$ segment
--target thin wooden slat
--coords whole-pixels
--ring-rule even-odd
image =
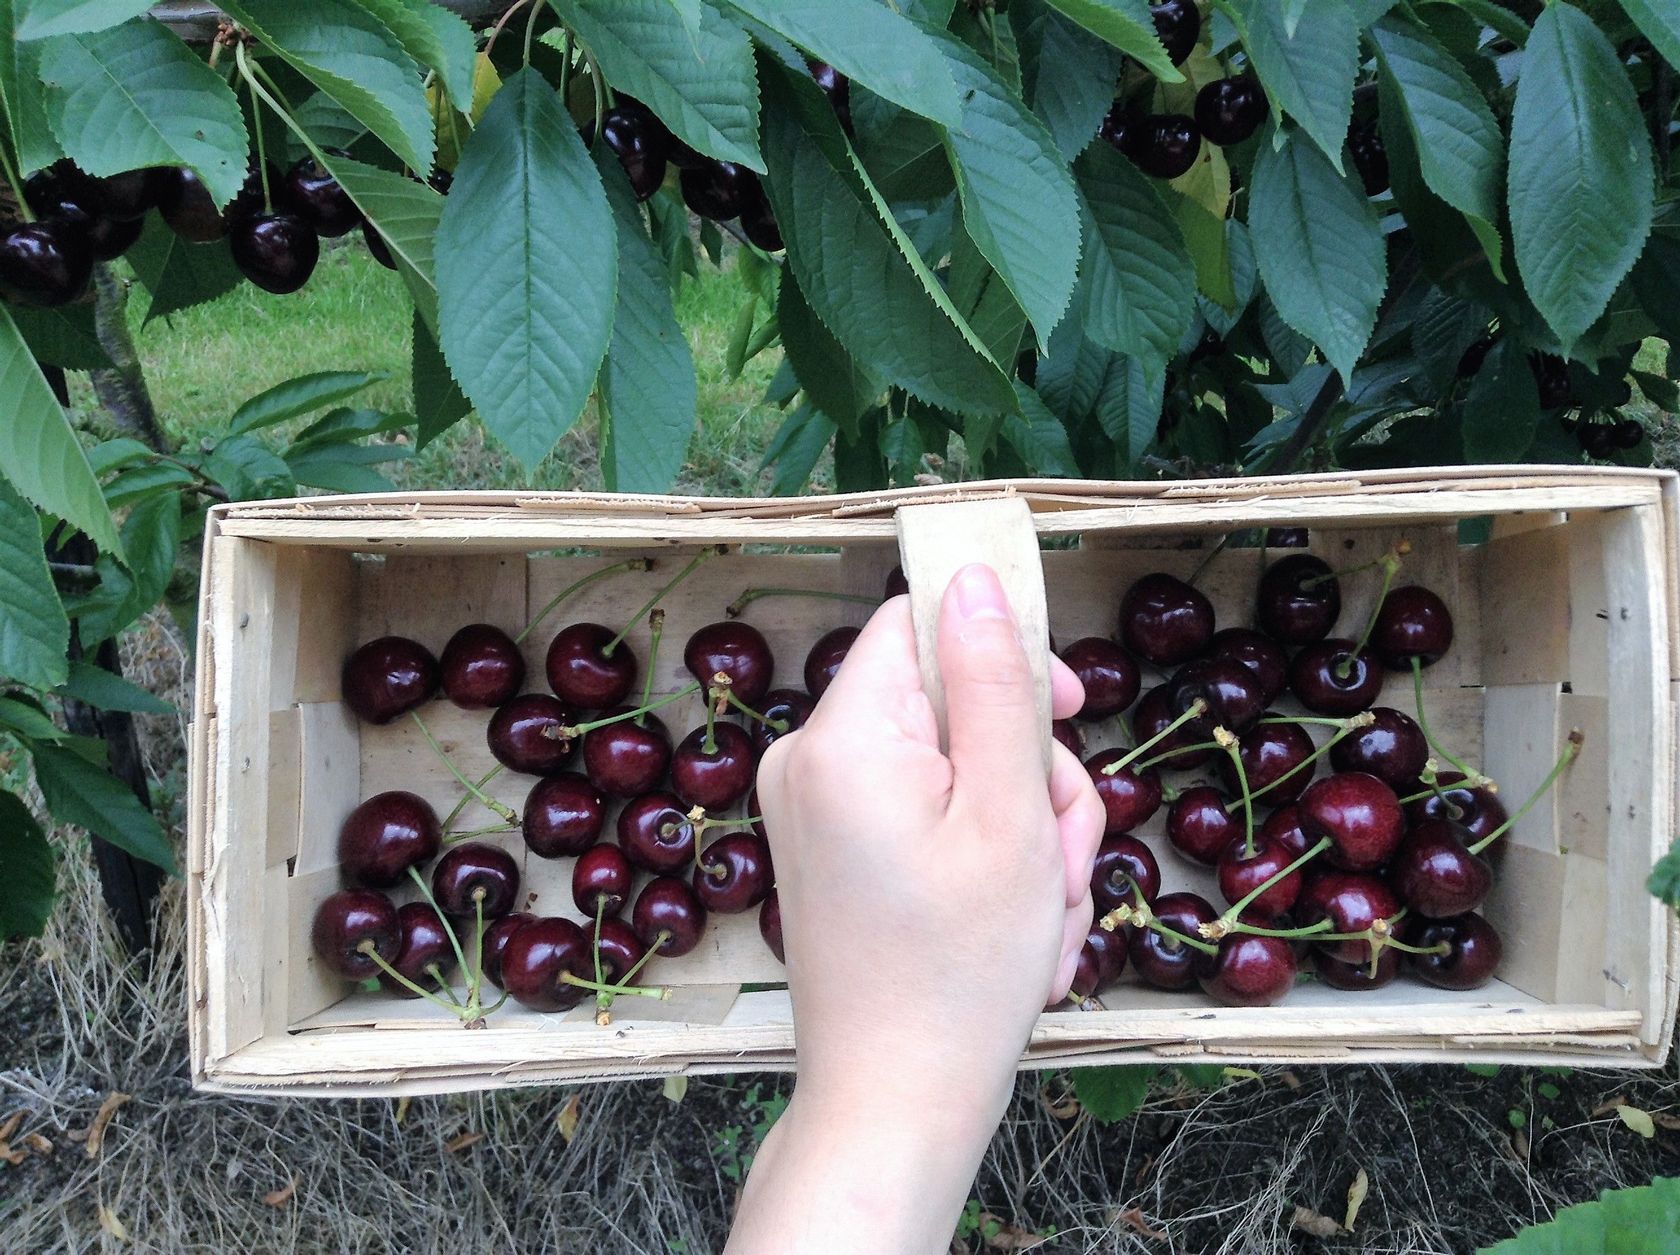
[[[1572,615],[1578,614],[1575,584],[1572,580],[1571,549],[1574,526],[1536,529],[1492,540],[1481,550],[1479,602],[1482,606],[1482,679],[1488,685],[1554,683],[1575,677],[1571,654]]]

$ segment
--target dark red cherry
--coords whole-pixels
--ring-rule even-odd
[[[479,842],[468,842],[446,850],[433,868],[431,888],[438,907],[449,916],[472,918],[481,913],[483,918],[490,919],[506,914],[513,909],[519,885],[519,866],[512,856],[499,847]]]
[[[1384,865],[1397,849],[1405,829],[1403,813],[1392,788],[1377,778],[1364,772],[1340,772],[1314,782],[1301,796],[1297,804],[1302,831],[1314,842],[1327,837],[1333,842],[1325,852],[1326,862],[1349,871],[1368,871]]]
[[[1128,943],[1128,955],[1133,969],[1146,984],[1165,990],[1179,990],[1188,988],[1195,983],[1195,959],[1200,952],[1192,946],[1164,937],[1151,927],[1132,928]],[[1150,908],[1158,919],[1181,935],[1199,939],[1199,925],[1212,923],[1219,915],[1213,906],[1197,894],[1185,892],[1161,895]]]
[[[47,307],[62,305],[79,298],[87,288],[94,260],[85,234],[64,221],[40,221],[16,226],[0,236],[0,297],[14,304]]]
[[[1084,737],[1078,726],[1070,720],[1054,720],[1051,729],[1053,738],[1060,743],[1078,758],[1083,759],[1085,751]]]
[[[288,294],[299,290],[311,276],[319,258],[319,238],[313,227],[297,215],[289,213],[258,214],[230,223],[227,231],[230,254],[236,266],[248,280],[272,294]]]
[[[1269,114],[1269,104],[1265,92],[1253,76],[1218,79],[1204,84],[1197,94],[1194,107],[1194,117],[1204,138],[1217,145],[1225,146],[1239,143],[1251,136]]]
[[[849,80],[830,65],[819,61],[813,61],[809,64],[813,79],[827,97],[843,129],[849,135],[854,131],[849,105]]]
[[[1134,735],[1140,744],[1162,733],[1176,717],[1171,707],[1171,690],[1169,685],[1163,684],[1147,691],[1139,701],[1133,715]],[[1159,758],[1170,753],[1163,764],[1167,769],[1178,771],[1191,770],[1211,760],[1217,751],[1213,749],[1186,750],[1188,746],[1200,743],[1194,734],[1181,725],[1147,750],[1145,758]]]
[[[1372,706],[1381,693],[1384,677],[1379,661],[1369,648],[1355,650],[1355,642],[1345,639],[1332,638],[1303,647],[1292,660],[1289,679],[1291,692],[1308,709],[1322,715],[1340,717],[1353,715]]]
[[[894,567],[886,579],[883,592],[883,599],[889,599],[895,596],[908,594],[909,589],[907,579],[901,565]]]
[[[606,916],[616,916],[628,902],[633,886],[634,872],[622,849],[609,843],[601,843],[590,847],[577,857],[573,868],[571,884],[573,901],[579,911],[592,920],[603,902]]]
[[[543,779],[533,786],[525,802],[522,819],[522,831],[527,847],[541,858],[575,857],[588,849],[599,839],[606,818],[606,803],[601,791],[584,776],[575,772],[562,772]]]
[[[1199,701],[1204,711],[1180,726],[1184,736],[1193,743],[1208,740],[1216,728],[1224,728],[1239,735],[1252,729],[1266,710],[1259,680],[1253,672],[1239,662],[1202,658],[1185,664],[1167,681],[1168,709],[1174,718],[1186,713]]]
[[[1074,718],[1086,721],[1097,721],[1122,713],[1136,701],[1141,687],[1141,676],[1137,663],[1115,641],[1102,637],[1086,637],[1074,642],[1061,651],[1062,660],[1084,685],[1084,703]]]
[[[761,838],[749,832],[733,832],[720,837],[708,844],[701,853],[692,876],[693,888],[705,908],[722,914],[742,913],[761,903],[772,889],[774,880],[769,849]]]
[[[507,633],[490,624],[476,623],[462,627],[448,641],[439,660],[442,691],[453,703],[467,709],[494,709],[520,693],[526,674],[526,664],[519,647]]]
[[[749,243],[766,252],[777,252],[784,248],[785,244],[771,206],[766,196],[760,189],[755,196],[751,197],[741,211],[739,224]]]
[[[1106,814],[1105,835],[1114,835],[1131,831],[1149,820],[1160,807],[1163,796],[1159,775],[1152,769],[1139,772],[1135,762],[1112,774],[1105,773],[1104,768],[1124,757],[1129,752],[1117,747],[1098,752],[1086,761],[1085,766],[1104,805]]]
[[[378,954],[388,962],[394,960],[400,949],[400,931],[397,909],[383,893],[367,889],[347,889],[330,894],[317,909],[312,925],[311,939],[314,952],[328,969],[349,980],[360,981],[379,974],[379,965],[359,948],[364,941],[371,941]]]
[[[695,949],[703,934],[706,921],[706,908],[686,882],[673,876],[663,875],[651,880],[642,888],[632,908],[631,925],[643,945],[667,958],[681,957]]]
[[[1329,753],[1331,764],[1337,771],[1362,771],[1376,776],[1396,790],[1415,791],[1415,784],[1428,758],[1428,745],[1417,723],[1408,715],[1389,707],[1373,707],[1370,712],[1376,722],[1354,730],[1333,745]]]
[[[285,176],[282,185],[282,194],[292,210],[308,221],[320,236],[335,238],[345,235],[361,223],[362,215],[346,191],[328,171],[317,163],[313,156],[306,155],[293,165]]]
[[[1401,912],[1401,902],[1386,882],[1369,873],[1321,869],[1308,875],[1298,897],[1295,912],[1303,927],[1327,919],[1331,921],[1330,933],[1364,933],[1379,921],[1391,920]],[[1370,962],[1371,942],[1361,939],[1318,943],[1319,950],[1349,963]]]
[[[1069,994],[1080,1001],[1096,995],[1114,983],[1123,971],[1126,957],[1126,942],[1123,930],[1111,932],[1092,926],[1080,953]]]
[[[1348,148],[1363,188],[1368,197],[1378,196],[1390,186],[1390,170],[1384,142],[1376,125],[1355,126],[1348,135]]]
[[[1134,141],[1133,132],[1139,128],[1142,120],[1140,115],[1122,98],[1116,98],[1100,124],[1097,135],[1130,160],[1130,150]]]
[[[1174,65],[1180,65],[1192,52],[1200,36],[1202,19],[1195,0],[1164,0],[1149,6],[1158,37]]]
[[[1234,627],[1218,631],[1209,642],[1207,655],[1210,659],[1237,662],[1251,671],[1259,685],[1263,703],[1269,705],[1287,690],[1288,657],[1277,642],[1260,632],[1248,628]]]
[[[754,751],[760,755],[776,740],[802,727],[816,708],[814,699],[803,691],[791,689],[776,689],[767,693],[758,709],[768,720],[785,724],[785,728],[779,730],[767,723],[753,721],[749,733]]]
[[[704,726],[694,729],[678,746],[671,760],[672,788],[683,802],[713,812],[727,809],[745,797],[753,782],[756,770],[756,757],[751,736],[735,723],[718,720],[713,725],[714,749],[709,752],[705,749],[706,731]]]
[[[391,791],[373,795],[354,808],[341,827],[337,853],[342,872],[349,881],[372,888],[389,888],[406,879],[408,869],[429,862],[441,849],[441,826],[434,810],[422,797],[408,791]]]
[[[1291,803],[1279,807],[1270,814],[1259,829],[1259,835],[1270,841],[1279,842],[1289,851],[1291,861],[1306,853],[1312,844],[1300,827],[1298,807]]]
[[[1266,529],[1265,546],[1283,548],[1305,548],[1309,543],[1309,529],[1302,527],[1274,527]]]
[[[759,931],[764,942],[779,962],[786,963],[779,898],[776,891],[772,890],[761,905],[758,918]]]
[[[502,959],[509,939],[520,927],[538,917],[526,912],[514,912],[498,918],[487,925],[482,935],[480,964],[484,978],[498,988],[502,988]]]
[[[109,176],[96,180],[101,211],[106,217],[120,221],[140,220],[148,210],[156,206],[166,170],[157,168],[144,168]]]
[[[710,686],[718,673],[727,676],[734,695],[748,706],[755,706],[769,691],[774,670],[774,659],[767,641],[755,627],[737,620],[725,620],[699,628],[689,639],[684,650],[684,662],[691,675],[704,686]],[[820,688],[811,684],[807,674],[807,689],[815,697],[820,697]]]
[[[1357,963],[1350,963],[1330,955],[1320,954],[1314,958],[1315,969],[1321,981],[1331,988],[1342,991],[1355,992],[1375,990],[1393,982],[1401,967],[1402,951],[1386,947],[1379,952],[1374,975],[1368,959]]]
[[[271,161],[266,163],[265,169],[270,196],[265,197],[264,184],[264,170],[260,170],[255,162],[250,164],[242,186],[224,210],[223,217],[230,231],[237,224],[265,214],[292,213],[294,208],[285,200],[282,171]]]
[[[1214,866],[1231,841],[1243,837],[1244,821],[1240,805],[1227,810],[1228,799],[1217,789],[1203,785],[1185,789],[1169,808],[1166,825],[1167,837],[1176,850],[1191,861],[1207,866]]]
[[[495,711],[487,726],[487,744],[494,757],[509,769],[519,773],[546,776],[559,772],[570,758],[574,745],[573,739],[546,735],[547,730],[571,726],[574,717],[557,698],[545,694],[528,693],[506,702]]]
[[[1480,915],[1470,914],[1447,920],[1409,920],[1404,939],[1411,945],[1428,948],[1444,943],[1450,948],[1442,955],[1407,955],[1407,963],[1413,974],[1438,987],[1454,990],[1471,990],[1486,984],[1492,977],[1502,958],[1503,946],[1498,931]]]
[[[1092,865],[1091,889],[1095,913],[1100,917],[1122,905],[1137,906],[1140,893],[1144,903],[1153,902],[1160,892],[1161,872],[1153,851],[1137,837],[1123,833],[1105,837],[1099,847]]]
[[[639,201],[646,201],[657,191],[664,179],[666,166],[667,133],[662,123],[644,106],[620,96],[619,104],[602,115],[602,137],[618,158]]]
[[[365,245],[370,255],[383,267],[393,271],[397,269],[397,264],[383,236],[368,222],[364,221],[361,228]]]
[[[386,724],[424,704],[436,693],[439,685],[439,666],[432,654],[415,640],[396,636],[386,636],[367,642],[356,649],[345,662],[341,677],[342,697],[359,719],[374,724]]]
[[[589,991],[561,979],[567,974],[582,980],[592,980],[594,968],[590,937],[574,922],[557,916],[530,919],[507,939],[501,957],[501,984],[507,993],[522,1005],[534,1011],[551,1012],[569,1009],[582,1001]]]
[[[637,658],[626,642],[618,642],[610,656],[603,652],[616,634],[613,629],[594,623],[575,623],[561,630],[551,642],[546,658],[546,674],[551,690],[571,707],[588,710],[602,710],[620,705],[630,692],[638,673]]]
[[[686,868],[693,862],[696,840],[694,825],[688,814],[689,809],[675,795],[663,792],[646,794],[627,803],[620,812],[617,821],[618,843],[634,866],[657,874],[674,873]]]
[[[828,631],[814,643],[807,655],[804,665],[803,676],[807,691],[815,699],[819,699],[833,680],[860,631],[858,627],[844,626]]]
[[[1327,638],[1338,618],[1341,608],[1339,581],[1324,560],[1310,554],[1298,553],[1285,556],[1269,566],[1259,581],[1256,606],[1256,622],[1260,630],[1284,645],[1306,645]]]
[[[1539,403],[1542,410],[1558,409],[1569,405],[1574,399],[1567,361],[1558,355],[1541,352],[1531,352],[1528,358],[1528,363],[1539,392]]]
[[[1256,832],[1252,854],[1241,834],[1228,844],[1217,859],[1217,875],[1220,891],[1228,903],[1234,904],[1285,870],[1297,857],[1285,841]],[[1249,908],[1267,917],[1280,915],[1293,909],[1301,888],[1302,874],[1298,869],[1283,877],[1253,900]]]
[[[1301,766],[1314,752],[1313,740],[1302,725],[1290,722],[1257,724],[1238,739],[1238,751],[1248,789],[1251,794],[1267,789],[1259,801],[1268,806],[1280,806],[1296,800],[1312,781],[1312,771]],[[1227,790],[1240,799],[1242,782],[1230,757],[1224,754],[1218,760],[1221,777]],[[1270,787],[1285,776],[1284,782]]]
[[[139,237],[144,225],[137,219],[121,220],[105,216],[96,203],[96,191],[90,180],[81,199],[66,196],[41,204],[32,196],[30,202],[43,221],[80,236],[92,258],[99,260],[112,260],[122,255]]]
[[[190,242],[206,243],[221,239],[225,233],[226,224],[209,191],[193,171],[183,166],[163,172],[158,184],[158,208],[165,222],[176,235]]]
[[[1484,902],[1493,882],[1492,868],[1486,860],[1470,851],[1468,835],[1462,826],[1444,819],[1427,819],[1412,828],[1395,854],[1389,869],[1389,877],[1402,902],[1416,914],[1436,920],[1476,911]]]
[[[1200,152],[1201,137],[1194,118],[1179,114],[1150,115],[1128,130],[1123,150],[1139,169],[1150,176],[1163,179],[1173,179],[1185,174],[1193,167]]]
[[[651,712],[640,720],[628,719],[591,730],[583,735],[582,754],[585,773],[592,784],[608,795],[620,798],[634,797],[658,786],[673,761],[672,743],[665,725]],[[615,708],[604,713],[604,717],[627,713],[628,708]]]
[[[1496,794],[1484,787],[1465,788],[1463,775],[1456,772],[1444,772],[1437,778],[1439,793],[1432,792],[1406,805],[1406,818],[1415,827],[1429,819],[1449,820],[1463,826],[1471,844],[1478,843],[1503,826],[1509,817],[1506,809]],[[1499,864],[1506,843],[1502,837],[1487,847],[1486,854],[1495,866]],[[1408,787],[1412,793],[1420,792],[1424,785],[1416,784]]]
[[[441,988],[455,964],[454,948],[447,924],[432,906],[423,902],[410,902],[398,908],[399,951],[390,963],[401,975],[422,988]],[[379,983],[388,992],[403,997],[419,996],[384,971],[379,974]],[[444,978],[435,977],[428,970],[433,966]]]
[[[643,959],[647,950],[630,925],[621,919],[609,917],[602,920],[595,944],[600,957],[602,977],[606,983],[620,983]]]
[[[1119,632],[1121,642],[1130,652],[1160,666],[1176,666],[1202,653],[1214,634],[1214,610],[1205,595],[1187,583],[1163,572],[1143,576],[1127,590],[1120,605]]]
[[[1218,1002],[1231,1006],[1267,1006],[1282,1000],[1293,988],[1297,970],[1296,955],[1287,939],[1234,932],[1218,942],[1218,954],[1211,956],[1197,952],[1196,975],[1203,991]]]
[[[1429,666],[1447,653],[1453,640],[1453,619],[1444,601],[1433,592],[1416,584],[1390,590],[1384,599],[1368,644],[1372,652],[1390,669],[1409,671],[1414,657],[1423,666]]]
[[[684,204],[692,211],[703,218],[722,221],[738,217],[753,193],[759,190],[756,175],[744,166],[728,161],[707,161],[703,166],[683,170],[680,177],[680,188]]]

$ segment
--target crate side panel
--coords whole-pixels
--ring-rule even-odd
[[[281,547],[278,558],[279,592],[275,613],[282,621],[296,623],[295,650],[275,660],[274,710],[294,703],[337,702],[341,695],[340,675],[343,663],[357,642],[358,616],[357,561],[350,553],[324,548]]]
[[[1571,678],[1570,631],[1572,602],[1571,527],[1545,527],[1496,538],[1482,548],[1480,589],[1483,681],[1490,685],[1558,683]]]

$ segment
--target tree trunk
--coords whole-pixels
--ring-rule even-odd
[[[172,453],[174,445],[159,424],[127,321],[127,286],[106,263],[95,265],[95,314],[97,338],[114,366],[90,371],[90,376],[97,398],[121,433],[139,440],[158,453]]]

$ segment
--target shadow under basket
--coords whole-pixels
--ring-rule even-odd
[[[462,792],[410,721],[362,726],[340,702],[340,666],[357,643],[391,632],[413,637],[437,653],[457,627],[482,620],[516,633],[559,588],[606,561],[645,552],[660,569],[596,582],[541,624],[526,643],[530,689],[541,689],[547,640],[567,621],[623,622],[700,545],[727,545],[670,595],[652,691],[682,687],[681,643],[749,586],[821,588],[877,597],[899,554],[901,512],[936,519],[954,503],[1010,499],[1031,572],[1015,575],[1011,594],[1044,601],[1055,640],[1113,634],[1122,591],[1150,570],[1189,576],[1224,533],[1262,527],[1308,527],[1311,549],[1339,569],[1377,556],[1402,537],[1412,544],[1401,578],[1438,591],[1457,621],[1453,650],[1423,675],[1435,734],[1494,778],[1512,810],[1544,778],[1574,727],[1587,734],[1582,755],[1512,832],[1486,912],[1506,942],[1498,978],[1474,992],[1447,992],[1405,976],[1377,992],[1345,993],[1305,980],[1280,1005],[1246,1010],[1145,988],[1128,972],[1094,1010],[1045,1012],[1032,1035],[1023,1068],[1114,1062],[1500,1061],[1650,1068],[1664,1061],[1676,1013],[1676,920],[1644,887],[1672,836],[1676,788],[1676,478],[1668,473],[1528,467],[1439,469],[1176,483],[1007,481],[820,498],[740,500],[576,494],[444,493],[319,498],[215,507],[207,529],[191,763],[189,866],[190,1042],[195,1085],[235,1093],[394,1095],[595,1079],[792,1067],[795,1045],[784,971],[759,939],[755,914],[713,917],[696,952],[647,966],[645,981],[674,987],[670,1002],[619,998],[610,1026],[595,1024],[592,1004],[550,1016],[508,1004],[473,1032],[427,1003],[354,989],[319,966],[307,939],[315,907],[338,887],[337,830],[357,802],[387,788],[413,789],[446,814]],[[868,605],[780,596],[754,602],[743,615],[769,638],[782,684],[795,685],[808,646],[827,628],[866,619]],[[1223,626],[1249,624],[1263,550],[1230,545],[1198,577]],[[539,859],[514,832],[497,838],[521,865],[524,909],[573,917],[569,860]],[[934,596],[929,571],[995,555],[1001,538],[948,527],[935,562],[903,530],[918,619]],[[423,708],[428,724],[469,777],[489,770],[485,714],[436,701]],[[1160,855],[1165,890],[1193,889],[1216,901],[1209,876],[1166,846],[1159,815],[1140,831]],[[1356,634],[1377,596],[1377,573],[1346,577],[1340,631]],[[698,698],[659,712],[676,740],[703,719]],[[517,810],[534,780],[502,772],[488,791]],[[1390,675],[1381,702],[1411,711],[1410,676]],[[1087,725],[1087,753],[1117,741],[1109,725]],[[629,640],[645,665],[646,623]]]

